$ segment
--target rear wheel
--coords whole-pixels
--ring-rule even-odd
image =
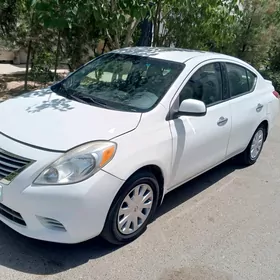
[[[119,245],[131,242],[140,236],[146,229],[147,225],[154,215],[158,204],[159,196],[159,185],[154,175],[149,172],[139,172],[134,175],[126,182],[121,190],[116,197],[109,211],[102,234],[101,235],[102,237],[111,243]]]
[[[255,132],[248,146],[244,152],[240,155],[240,158],[243,164],[247,165],[251,165],[255,163],[259,157],[260,154],[262,150],[265,139],[266,131],[265,127],[261,125],[258,128]]]

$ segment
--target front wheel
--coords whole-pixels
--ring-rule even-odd
[[[248,165],[252,165],[256,162],[259,157],[262,150],[265,139],[265,135],[266,131],[264,126],[259,126],[257,130],[255,132],[248,146],[244,152],[240,155],[240,158],[243,164]]]
[[[128,243],[139,237],[146,229],[147,225],[154,215],[158,204],[159,196],[159,185],[154,175],[149,172],[139,172],[132,176],[124,185],[116,197],[109,211],[101,236],[110,243],[120,245]]]

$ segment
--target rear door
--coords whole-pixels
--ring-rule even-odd
[[[256,129],[266,116],[266,105],[263,97],[265,93],[260,87],[257,87],[258,80],[257,75],[245,67],[234,63],[225,63],[225,65],[227,72],[230,95],[230,101],[229,101],[232,119],[232,128],[227,153],[227,157],[229,157],[243,151],[247,146]]]

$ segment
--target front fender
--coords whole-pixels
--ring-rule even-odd
[[[139,127],[135,130],[127,134],[118,137],[113,140],[117,143],[117,150],[113,160],[104,167],[103,170],[123,180],[127,180],[132,174],[141,168],[148,165],[155,165],[159,167],[163,174],[165,185],[168,184],[171,175],[172,155],[172,141],[169,126],[167,122],[163,122],[157,129],[151,127],[148,129],[142,129]]]

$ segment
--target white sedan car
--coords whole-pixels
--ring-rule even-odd
[[[0,220],[21,234],[37,239],[63,243],[78,243],[100,235],[111,243],[122,244],[132,241],[143,233],[163,200],[166,193],[230,158],[238,155],[244,164],[250,165],[256,162],[279,110],[279,96],[270,82],[264,79],[253,67],[238,59],[220,54],[176,49],[128,48],[111,52],[96,58],[48,89],[28,93],[0,104]]]

